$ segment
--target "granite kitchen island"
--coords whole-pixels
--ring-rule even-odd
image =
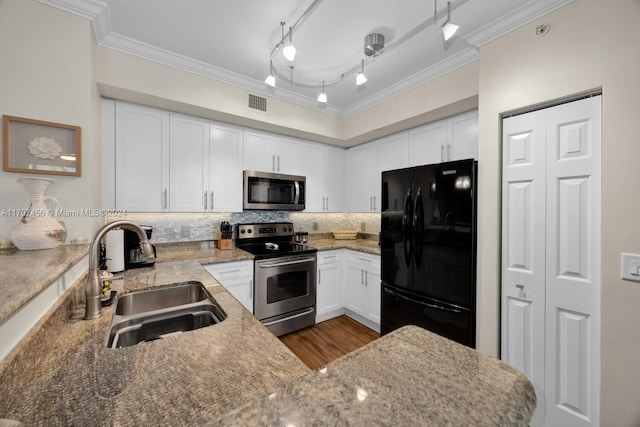
[[[528,425],[535,406],[535,395],[531,384],[525,376],[497,360],[416,327],[405,327],[333,362],[320,371],[311,371],[301,361],[246,310],[196,262],[167,262],[148,268],[127,271],[120,285],[123,293],[189,281],[200,281],[226,313],[226,319],[217,325],[130,347],[116,349],[106,348],[105,337],[113,309],[107,307],[99,319],[82,321],[82,283],[78,283],[0,364],[0,418],[16,419],[26,425],[343,425]]]

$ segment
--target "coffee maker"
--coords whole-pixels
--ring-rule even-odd
[[[150,260],[141,260],[140,240],[136,232],[125,229],[124,232],[124,257],[125,269],[147,267],[155,265],[156,248],[153,244],[154,258]],[[151,239],[152,231],[152,226],[140,226],[146,233],[148,239]]]

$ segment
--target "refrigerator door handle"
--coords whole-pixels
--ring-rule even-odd
[[[421,266],[424,232],[424,210],[422,188],[419,187],[416,195],[413,219],[413,234],[414,242],[413,247],[415,263],[418,270]]]
[[[383,291],[393,296],[407,301],[425,306],[429,308],[435,309],[448,312],[457,313],[462,313],[462,310],[446,307],[417,300],[397,293],[384,286]]]
[[[411,261],[413,249],[412,244],[412,218],[413,214],[412,209],[413,204],[412,201],[412,190],[409,188],[404,200],[404,206],[402,222],[402,228],[403,250],[405,261],[407,267],[411,266]]]

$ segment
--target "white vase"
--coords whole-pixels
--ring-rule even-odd
[[[31,196],[31,202],[30,207],[16,227],[12,231],[10,237],[16,247],[21,250],[34,250],[54,248],[60,245],[66,239],[66,231],[63,225],[50,215],[49,209],[55,209],[58,204],[57,199],[44,195],[47,189],[53,181],[52,179],[40,178],[21,178],[17,181],[23,184]],[[51,208],[47,207],[46,201],[50,203],[54,206]]]

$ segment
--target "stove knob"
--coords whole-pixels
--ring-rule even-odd
[[[248,229],[247,231],[250,235],[252,233],[252,229]]]
[[[243,228],[240,232],[241,234],[245,234],[245,230]]]

